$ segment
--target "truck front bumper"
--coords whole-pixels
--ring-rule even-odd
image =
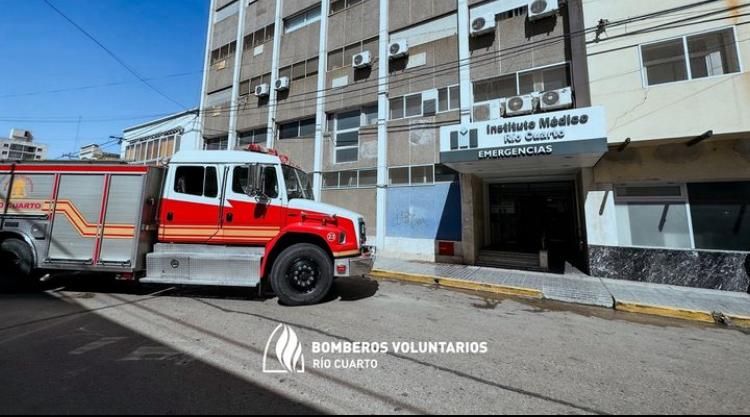
[[[334,277],[360,277],[368,274],[372,271],[374,263],[374,255],[370,249],[365,249],[360,256],[348,258],[334,259]]]

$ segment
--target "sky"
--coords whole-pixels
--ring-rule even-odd
[[[11,128],[31,130],[35,141],[49,145],[49,159],[56,159],[66,153],[77,152],[80,146],[92,143],[106,143],[111,135],[121,136],[124,128],[199,105],[209,6],[210,0],[48,0],[116,55],[143,78],[181,106],[155,92],[41,0],[0,0],[0,58],[0,137],[7,137]],[[117,144],[106,148],[111,152],[120,152]]]

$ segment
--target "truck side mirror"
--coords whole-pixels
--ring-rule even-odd
[[[256,198],[259,202],[263,203],[269,199],[269,190],[267,189],[268,185],[265,176],[266,169],[267,167],[261,164],[254,164],[249,167],[250,171],[250,191],[249,195]]]

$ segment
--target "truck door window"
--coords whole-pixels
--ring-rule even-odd
[[[174,191],[177,193],[214,198],[218,196],[218,179],[216,167],[183,166],[177,168],[175,179]]]
[[[235,167],[233,171],[232,191],[235,193],[248,195],[250,192],[251,181],[250,176],[250,167]],[[263,168],[263,180],[265,183],[269,198],[278,198],[278,184],[275,167],[273,166],[267,166]]]

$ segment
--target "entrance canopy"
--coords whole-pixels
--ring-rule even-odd
[[[462,125],[441,127],[440,148],[440,162],[460,172],[486,177],[502,175],[529,175],[568,172],[581,168],[592,167],[607,151],[605,110],[600,107],[592,107],[499,119]]]

